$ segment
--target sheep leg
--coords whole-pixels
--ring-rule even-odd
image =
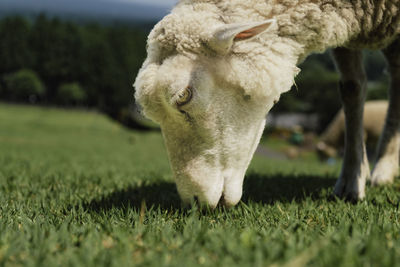
[[[389,104],[384,130],[380,138],[376,163],[372,175],[371,181],[372,185],[379,185],[391,183],[393,182],[394,178],[398,173],[400,138],[400,39],[399,39],[383,51],[387,60],[391,77],[391,82],[389,90]]]
[[[366,96],[366,83],[367,81],[362,58],[362,52],[357,50],[351,50],[343,48],[338,48],[333,51],[333,56],[341,76],[341,81],[339,89],[343,106],[345,117],[345,150],[342,169],[334,190],[334,194],[340,197],[350,200],[358,200],[364,198],[365,194],[365,188],[366,180],[369,175],[369,167],[363,135],[363,120],[364,104]]]

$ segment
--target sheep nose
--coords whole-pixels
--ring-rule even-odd
[[[196,196],[194,197],[194,201],[201,206],[205,205],[213,209],[217,207],[217,206],[220,201],[220,196],[212,196],[212,197],[205,195],[199,195],[201,196]]]
[[[199,205],[209,206],[211,208],[215,208],[218,204],[222,194],[224,185],[224,179],[217,173],[212,175],[212,177],[198,177],[189,175],[176,178],[178,192],[182,200],[187,204],[191,204],[196,200]]]

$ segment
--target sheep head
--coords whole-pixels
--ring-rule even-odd
[[[256,37],[276,31],[276,20],[269,20],[255,23],[229,24],[215,23],[215,28],[203,27],[201,21],[193,22],[194,18],[190,18],[170,15],[163,19],[152,31],[148,40],[148,56],[135,82],[136,92],[135,96],[146,116],[160,124],[179,193],[184,202],[189,203],[196,198],[202,203],[214,207],[222,200],[228,207],[237,204],[241,198],[244,175],[257,146],[264,128],[266,115],[283,91],[289,90],[293,80],[293,72],[288,75],[270,72],[264,68],[268,62],[255,62],[254,57],[261,61],[265,51],[261,49]],[[278,64],[285,65],[285,60],[281,63],[277,60]],[[180,19],[192,21],[176,21]]]

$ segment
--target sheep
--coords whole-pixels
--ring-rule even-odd
[[[182,0],[152,30],[148,38],[147,57],[135,81],[135,97],[147,117],[160,124],[179,195],[185,204],[195,200],[214,208],[220,203],[229,207],[237,204],[241,200],[244,176],[264,129],[266,114],[279,99],[281,94],[290,90],[299,71],[297,65],[312,53],[322,52],[330,48],[341,78],[340,91],[346,117],[346,146],[342,169],[333,193],[339,197],[352,200],[364,199],[366,180],[370,173],[365,150],[362,126],[363,106],[366,90],[366,76],[362,64],[362,49],[384,49],[392,76],[389,109],[384,132],[380,142],[379,157],[371,178],[373,184],[391,183],[397,170],[400,120],[400,65],[400,12],[400,0],[212,0]]]
[[[367,148],[375,148],[379,140],[379,138],[383,130],[388,107],[388,102],[384,100],[367,101],[364,106],[363,123],[364,139],[367,145]],[[320,136],[319,141],[316,146],[316,148],[321,159],[328,157],[334,157],[338,155],[338,150],[343,148],[344,144],[345,128],[345,118],[343,109],[340,109],[328,126]]]

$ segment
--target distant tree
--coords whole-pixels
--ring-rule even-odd
[[[113,55],[113,52],[106,38],[107,33],[107,29],[98,25],[89,25],[83,29],[83,48],[84,54],[81,67],[83,71],[82,84],[87,90],[89,104],[94,105],[105,111],[106,102],[112,97],[112,95],[122,89],[115,85],[120,78],[119,67]]]
[[[6,100],[6,91],[3,80],[1,78],[0,80],[0,100]]]
[[[302,71],[295,80],[296,84],[289,93],[282,95],[281,99],[272,111],[275,112],[290,112],[315,113],[319,115],[320,129],[321,131],[329,122],[340,108],[341,106],[340,98],[337,89],[339,80],[339,76],[333,68],[327,67],[326,63],[321,63],[318,59],[321,55],[314,55],[300,66]],[[322,54],[323,59],[326,55]]]
[[[15,101],[31,102],[35,102],[43,96],[45,92],[45,87],[35,72],[31,70],[27,69],[23,69],[11,74],[5,75],[3,79],[5,84],[5,94],[6,98]]]
[[[386,80],[381,80],[377,81],[372,81],[368,83],[368,89],[367,100],[379,100],[388,99],[388,90],[389,82]]]
[[[368,85],[368,89],[367,100],[378,100],[387,99],[388,97],[387,92],[388,94],[389,78],[387,68],[387,63],[383,55],[380,51],[365,51],[364,56],[365,54],[365,64],[368,77],[369,80]]]
[[[80,105],[84,104],[84,103],[86,99],[86,93],[78,83],[66,83],[68,84],[63,84],[58,88],[57,93],[56,100],[58,104],[70,106],[73,105],[73,106]]]
[[[113,54],[114,59],[117,65],[115,68],[118,70],[118,78],[114,81],[116,87],[121,89],[107,97],[106,105],[115,110],[114,106],[123,107],[128,107],[133,101],[134,88],[132,87],[135,77],[143,62],[146,56],[145,44],[146,42],[146,36],[143,32],[125,27],[119,27],[115,28],[111,28],[107,34],[107,39]]]
[[[138,28],[137,26],[117,25],[108,26],[96,24],[79,24],[40,15],[30,22],[20,17],[8,17],[0,20],[0,77],[4,76],[4,80],[0,82],[0,98],[16,101],[27,101],[30,95],[32,101],[36,97],[48,104],[79,105],[83,103],[88,106],[96,108],[121,121],[131,121],[130,107],[133,101],[134,89],[132,85],[146,55],[146,38],[148,29]],[[272,112],[298,112],[319,114],[321,129],[330,121],[341,105],[337,87],[339,77],[335,70],[335,66],[328,53],[311,56],[300,66],[303,70],[296,79],[296,84],[290,93],[282,95],[281,100],[274,108]],[[368,99],[386,99],[388,81],[386,73],[386,62],[381,53],[365,51],[366,70],[369,78],[368,89]],[[26,69],[34,70],[34,73]]]
[[[386,71],[387,65],[386,61],[381,51],[365,51],[364,54],[364,58],[365,66],[367,74],[369,80],[376,81],[384,79],[386,75]]]
[[[24,19],[20,17],[9,17],[3,19],[0,23],[0,73],[7,73],[15,71],[22,68],[31,68],[33,56],[29,40],[30,32],[31,28],[29,23]]]
[[[121,109],[129,107],[133,100],[133,89],[132,84],[145,56],[145,45],[146,35],[144,32],[120,26],[116,27],[101,27],[97,25],[90,25],[83,28],[84,50],[84,59],[82,62],[82,67],[86,75],[83,80],[83,86],[87,89],[89,102],[99,107],[100,109],[113,117],[117,117]]]
[[[291,112],[318,113],[320,120],[320,129],[322,130],[331,120],[341,106],[341,102],[337,88],[338,87],[339,77],[335,70],[334,64],[328,53],[318,55],[311,55],[300,67],[302,70],[298,77],[296,77],[296,86],[292,88],[292,92],[282,95],[281,100],[273,110],[273,112]],[[387,99],[387,93],[388,79],[386,73],[386,62],[380,51],[366,51],[364,55],[366,71],[369,80],[368,85],[368,91],[367,100]]]
[[[44,15],[39,15],[34,24],[31,33],[30,42],[35,55],[34,60],[34,68],[44,80],[48,88],[47,96],[49,103],[55,98],[57,89],[61,83],[70,82],[78,80],[82,77],[82,71],[80,67],[83,53],[82,46],[82,42],[79,28],[77,25],[67,22],[63,22],[55,18],[50,20]]]

